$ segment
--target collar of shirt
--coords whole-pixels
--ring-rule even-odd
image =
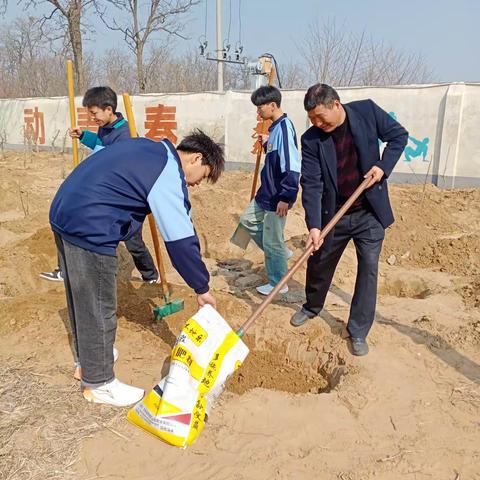
[[[113,129],[118,128],[119,124],[121,123],[121,124],[125,123],[124,117],[123,116],[120,112],[116,112],[116,117],[117,117],[115,121],[109,124],[102,127],[104,129]]]
[[[285,118],[287,117],[287,114],[285,112],[283,115],[273,122],[269,128],[269,132],[271,132],[275,127],[277,125]]]

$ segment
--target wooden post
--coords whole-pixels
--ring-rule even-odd
[[[167,303],[171,294],[170,288],[167,281],[164,264],[160,248],[159,238],[154,218],[152,214],[148,214],[148,219],[154,247],[155,254],[163,292]],[[123,96],[124,104],[130,131],[130,136],[134,138],[138,137],[137,131],[129,94],[124,92]]]
[[[73,65],[71,60],[67,60],[67,73],[68,93],[69,99],[70,121],[70,126],[72,129],[76,127],[76,117],[75,112],[74,93],[73,70]],[[78,164],[78,159],[79,158],[78,151],[78,138],[72,138],[73,164],[75,168]]]

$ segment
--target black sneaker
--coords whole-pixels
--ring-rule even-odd
[[[42,272],[38,275],[42,278],[50,281],[63,282],[64,278],[61,270],[57,268],[51,272]]]
[[[369,348],[367,343],[365,339],[364,338],[356,337],[352,337],[350,338],[351,342],[352,350],[353,355],[358,356],[364,356],[368,354],[369,352]]]

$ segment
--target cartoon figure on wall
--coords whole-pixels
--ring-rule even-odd
[[[411,162],[412,158],[423,156],[422,162],[426,162],[426,155],[427,157],[429,139],[430,138],[426,137],[421,141],[413,137],[409,136],[409,142],[411,142],[416,146],[414,148],[408,144],[404,151],[405,158],[407,162]]]
[[[427,162],[427,157],[429,141],[429,137],[425,137],[423,140],[419,140],[415,137],[409,136],[409,143],[404,151],[405,162],[411,162],[413,158],[422,157],[422,162]],[[389,112],[389,114],[393,119],[397,120],[395,112]],[[379,147],[383,142],[379,139]]]

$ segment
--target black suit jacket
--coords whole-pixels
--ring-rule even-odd
[[[374,166],[380,167],[385,174],[381,181],[375,184],[364,193],[376,216],[385,229],[392,224],[394,219],[388,196],[387,179],[399,159],[408,140],[408,132],[394,119],[371,100],[363,100],[344,104],[356,148],[362,176]],[[322,229],[333,217],[336,212],[337,197],[337,162],[335,146],[331,135],[312,125],[301,137],[302,153],[302,165],[300,182],[302,187],[302,201],[306,216],[307,229],[316,228]],[[380,159],[378,139],[387,143]],[[328,248],[332,237],[331,233],[325,240],[324,247]]]

